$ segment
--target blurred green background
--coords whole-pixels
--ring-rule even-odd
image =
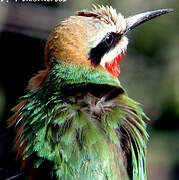
[[[49,33],[59,22],[76,11],[82,9],[90,9],[93,3],[96,4],[110,5],[114,7],[126,17],[142,11],[164,8],[174,8],[175,12],[155,19],[142,25],[134,30],[128,35],[129,39],[129,43],[127,53],[121,62],[121,73],[119,78],[123,86],[128,92],[129,96],[143,104],[144,110],[151,120],[148,122],[148,129],[150,136],[150,140],[148,144],[148,179],[153,180],[179,180],[179,12],[179,0],[110,0],[66,0],[66,2],[51,2],[47,3],[43,2],[23,2],[19,0],[4,1],[0,5],[0,96],[0,168],[4,168],[18,171],[18,166],[15,162],[15,155],[11,152],[12,140],[14,135],[12,130],[6,128],[7,124],[7,120],[11,115],[10,110],[17,102],[19,97],[23,95],[29,79],[39,70],[44,68],[43,60],[45,43]],[[0,173],[0,180],[6,177]]]

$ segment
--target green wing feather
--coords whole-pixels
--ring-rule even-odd
[[[46,160],[53,162],[53,174],[57,179],[70,180],[79,180],[86,179],[90,180],[99,179],[117,180],[129,179],[126,169],[127,165],[125,154],[122,150],[122,145],[119,139],[123,137],[123,133],[119,134],[115,132],[121,128],[125,131],[126,137],[129,143],[128,151],[132,154],[133,180],[143,180],[147,179],[146,172],[146,164],[145,160],[146,152],[146,145],[148,137],[146,131],[145,122],[141,119],[146,117],[139,104],[132,100],[124,93],[120,94],[114,98],[107,100],[104,98],[98,97],[86,91],[73,94],[72,91],[79,87],[82,87],[90,83],[97,84],[106,84],[112,88],[117,87],[121,88],[119,81],[115,79],[106,72],[94,69],[92,73],[89,69],[77,66],[69,66],[69,64],[67,69],[65,64],[54,65],[43,87],[29,92],[28,94],[21,98],[21,100],[28,99],[28,101],[19,111],[19,116],[15,125],[19,127],[23,126],[24,130],[20,136],[19,148],[26,142],[26,146],[23,152],[23,158],[25,159],[30,156],[35,156],[34,163],[35,169],[43,165],[43,161]],[[70,92],[67,96],[65,92],[67,86]]]

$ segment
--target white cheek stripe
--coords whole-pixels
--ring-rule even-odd
[[[126,48],[127,50],[128,41],[127,37],[124,36],[119,42],[114,49],[111,50],[102,57],[100,64],[101,66],[105,67],[105,63],[108,62],[112,61],[112,60],[120,54],[121,54],[121,52],[125,53]]]

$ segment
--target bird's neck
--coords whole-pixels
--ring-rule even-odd
[[[61,61],[58,62],[53,65],[52,64],[52,68],[49,73],[45,83],[48,87],[52,86],[54,89],[54,87],[58,89],[59,87],[60,89],[63,88],[65,86],[77,86],[89,84],[89,83],[94,84],[100,84],[114,86],[120,87],[120,83],[118,79],[113,77],[113,76],[106,71],[102,69],[97,68],[93,68],[80,65],[71,64],[67,64]]]

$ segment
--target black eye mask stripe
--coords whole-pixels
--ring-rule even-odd
[[[103,55],[107,53],[111,50],[110,49],[114,48],[121,38],[123,36],[120,34],[115,33],[111,32],[113,33],[107,34],[107,36],[103,39],[101,41],[96,47],[92,48],[88,55],[89,59],[90,59],[92,64],[95,65],[99,65],[102,57],[105,56]]]

